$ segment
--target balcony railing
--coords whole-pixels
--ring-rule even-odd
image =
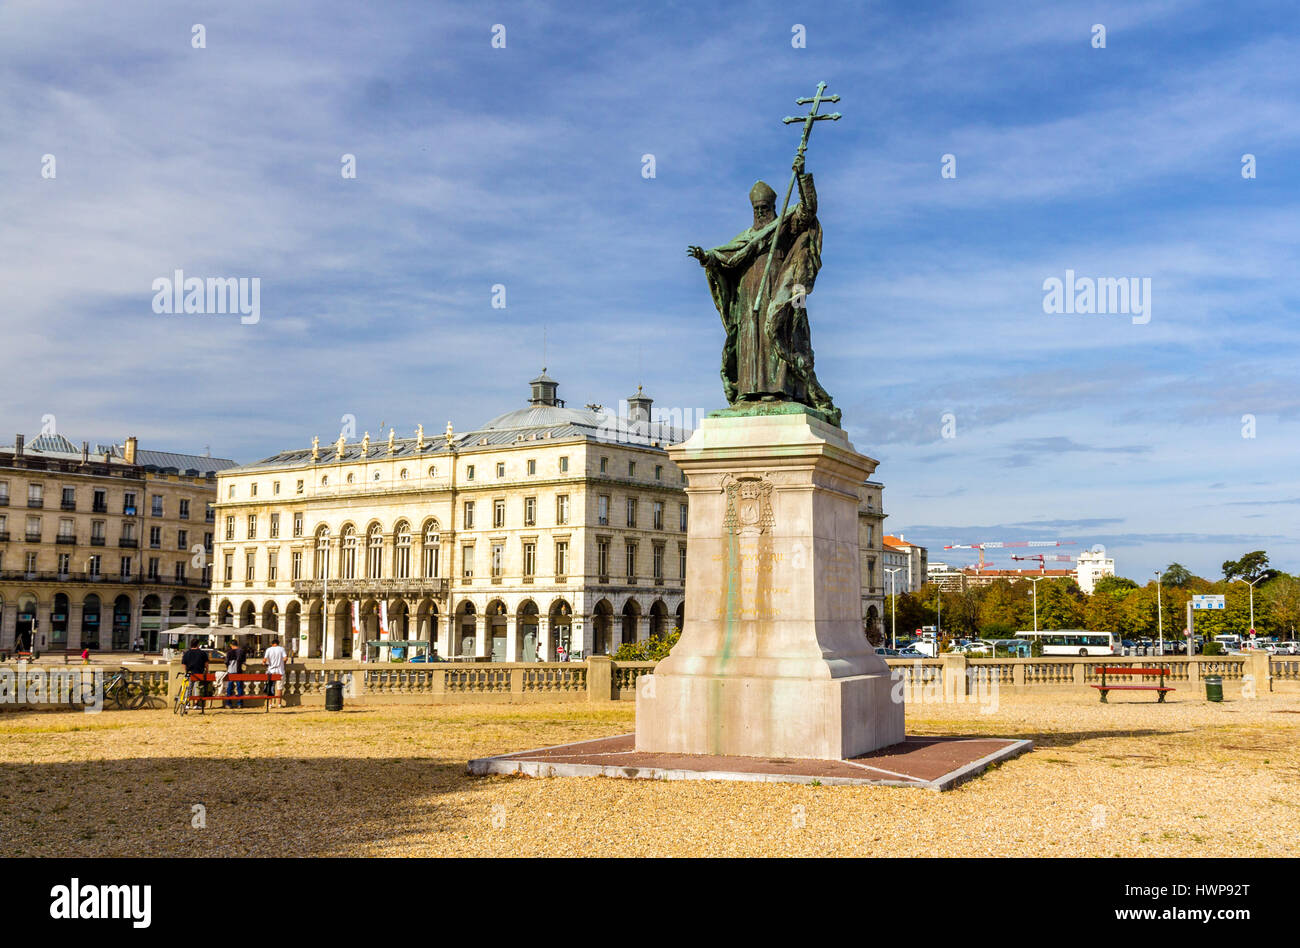
[[[155,585],[200,590],[206,590],[210,584],[200,579],[187,579],[180,581],[158,577],[151,578],[141,575],[76,572],[4,570],[0,572],[0,580],[8,579],[41,582],[87,582],[132,585]]]
[[[61,535],[56,536],[56,543],[60,545],[76,545],[77,539],[75,535]]]
[[[75,500],[61,500],[61,509],[65,511],[76,511],[76,501]]]
[[[92,513],[101,513],[105,514],[108,513],[108,507],[107,503],[92,503]]]
[[[0,542],[8,542],[10,538],[10,535],[8,531],[0,531]]]
[[[34,499],[29,497],[27,501],[27,507],[35,509],[39,509],[44,507],[43,499],[39,498]]]
[[[25,534],[25,542],[41,542],[41,535],[39,532],[35,533],[29,532]]]
[[[0,506],[9,506],[9,494],[0,495]]]
[[[448,594],[448,580],[443,578],[411,578],[407,579],[329,579],[328,584],[331,595],[372,594],[378,596],[398,595],[440,598]],[[322,595],[324,584],[320,579],[312,580],[295,580],[293,584],[294,594],[300,597],[313,597]]]
[[[119,540],[119,548],[138,548],[138,538],[128,538],[124,537]]]
[[[97,537],[93,535],[90,539],[90,544],[93,546],[106,546],[106,538],[101,536]]]

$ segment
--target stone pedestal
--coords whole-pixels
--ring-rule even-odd
[[[863,634],[858,522],[858,487],[874,470],[877,462],[856,452],[840,429],[795,406],[780,405],[770,414],[709,417],[686,443],[668,449],[671,457],[686,472],[690,504],[685,621],[681,639],[655,672],[638,680],[636,750],[643,752],[833,759],[855,756],[903,741],[904,704],[893,700],[890,672]]]

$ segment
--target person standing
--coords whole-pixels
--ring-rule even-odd
[[[267,685],[268,704],[278,693],[282,707],[283,702],[287,654],[286,650],[281,646],[278,638],[273,638],[271,644],[264,656],[265,663],[268,676],[279,676],[279,689],[275,680],[268,680]]]
[[[227,697],[243,695],[243,682],[236,682],[229,679],[233,675],[243,673],[246,657],[244,650],[239,646],[236,640],[231,639],[226,656],[226,668],[227,672],[226,693]],[[224,706],[238,708],[242,706],[242,702],[227,700]]]

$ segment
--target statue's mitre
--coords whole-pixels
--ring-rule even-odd
[[[763,204],[774,205],[776,196],[776,192],[763,181],[757,181],[749,193],[750,200],[752,205],[758,205]]]

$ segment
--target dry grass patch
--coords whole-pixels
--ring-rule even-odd
[[[628,732],[633,726],[632,706],[555,705],[350,707],[340,714],[314,710],[219,712],[175,718],[169,711],[0,713],[0,842],[9,853],[44,855],[1024,855],[1294,855],[1300,852],[1300,806],[1292,799],[1300,770],[1300,716],[1300,695],[1210,705],[1185,695],[1164,705],[1132,701],[1101,705],[1090,693],[1002,697],[996,713],[983,714],[977,705],[924,705],[909,714],[908,733],[1030,737],[1038,749],[946,794],[880,787],[834,787],[592,779],[470,778],[464,771],[469,758]],[[194,804],[206,807],[207,829],[190,827]]]

